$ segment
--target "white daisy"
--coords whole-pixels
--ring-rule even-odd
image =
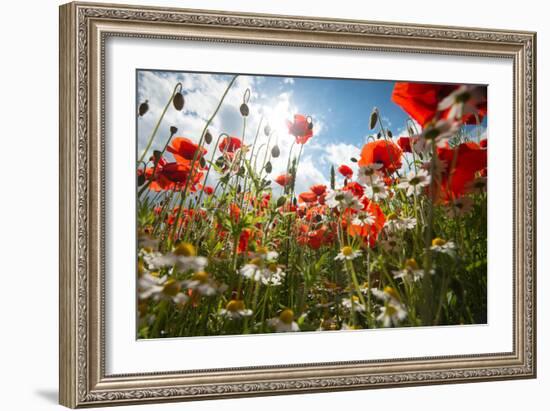
[[[178,271],[183,272],[190,271],[199,272],[204,270],[208,262],[207,258],[201,256],[197,256],[195,248],[192,244],[186,243],[180,243],[173,251],[164,255],[159,255],[156,257],[151,259],[150,263],[154,267],[160,268],[166,266],[174,266]]]
[[[363,205],[359,201],[353,194],[351,191],[335,190],[330,190],[326,197],[326,205],[330,208],[338,208],[342,210],[346,209],[350,209],[358,211],[362,209]]]
[[[177,304],[183,304],[187,302],[188,296],[181,292],[181,283],[173,279],[169,279],[166,275],[162,277],[156,277],[148,273],[144,273],[138,280],[138,288],[139,298],[144,300],[150,298],[156,301],[161,300],[171,300]]]
[[[432,245],[430,248],[431,250],[442,253],[445,253],[451,256],[453,256],[455,252],[456,247],[453,241],[447,241],[441,238],[437,237],[432,240]]]
[[[270,262],[266,263],[260,259],[257,258],[252,260],[247,264],[240,268],[239,273],[246,278],[252,279],[257,282],[260,281],[266,285],[280,285],[285,274],[279,266],[274,262]]]
[[[418,195],[422,193],[423,188],[430,184],[431,178],[426,170],[422,169],[416,171],[412,170],[408,173],[404,180],[398,184],[398,187],[406,190],[406,195],[411,196],[415,194]]]
[[[427,152],[430,147],[434,143],[440,146],[446,143],[448,139],[457,133],[460,127],[460,123],[453,120],[441,119],[434,124],[430,124],[425,127],[420,134],[412,136],[414,138],[418,138],[414,146],[415,152],[423,153]]]
[[[381,290],[377,288],[372,288],[371,291],[374,296],[380,300],[387,302],[388,301],[395,301],[397,304],[400,300],[399,295],[395,289],[389,286],[385,286],[383,290]]]
[[[407,312],[404,308],[403,305],[394,301],[388,301],[384,306],[380,308],[381,312],[376,319],[381,322],[383,327],[397,326],[402,321],[407,317]]]
[[[244,304],[243,300],[230,300],[226,305],[225,309],[220,309],[218,312],[220,316],[225,317],[229,319],[238,319],[251,316],[254,312],[250,309],[247,309]]]
[[[358,175],[357,180],[360,184],[365,184],[363,185],[369,184],[371,180],[379,175],[382,164],[378,163],[372,163],[366,166],[361,166],[358,171]]]
[[[410,281],[415,282],[424,277],[424,270],[420,269],[417,264],[415,259],[412,258],[405,261],[404,267],[400,270],[391,271],[395,279],[401,279],[404,281]]]
[[[441,111],[449,110],[447,117],[451,119],[461,120],[463,116],[476,114],[478,111],[477,105],[480,102],[484,95],[482,86],[462,85],[448,95],[448,96],[441,100],[438,106],[438,110]]]
[[[365,312],[366,310],[365,306],[360,302],[359,298],[355,295],[354,295],[350,298],[343,298],[342,301],[342,306],[348,310],[352,310],[352,307],[354,312]]]
[[[335,257],[335,260],[352,260],[361,255],[363,253],[359,250],[353,250],[353,248],[349,246],[344,246],[341,250],[339,254]]]
[[[375,217],[368,211],[364,211],[360,212],[353,218],[352,223],[354,225],[361,226],[374,224],[375,220]]]
[[[298,324],[294,320],[294,312],[290,309],[286,309],[281,312],[279,316],[268,320],[268,324],[277,332],[293,332],[300,331]]]
[[[390,252],[394,251],[398,246],[399,244],[399,240],[397,236],[391,233],[389,233],[386,239],[382,240],[380,243],[382,247],[383,247],[385,251]]]
[[[390,213],[387,217],[387,219],[384,225],[387,233],[390,234],[400,231],[405,230],[410,230],[414,229],[417,223],[416,218],[406,217],[399,217],[394,213]]]
[[[388,197],[388,191],[385,184],[383,179],[379,176],[374,176],[369,183],[368,182],[365,188],[365,195],[370,199],[376,201],[382,200]]]
[[[218,291],[222,291],[224,287],[220,288],[216,282],[212,280],[207,272],[202,271],[200,272],[194,273],[191,279],[183,281],[182,285],[187,288],[195,291],[199,293],[200,295],[209,296],[215,295]]]

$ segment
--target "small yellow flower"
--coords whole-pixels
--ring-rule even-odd
[[[173,279],[168,279],[164,285],[163,289],[163,293],[168,296],[173,297],[177,295],[181,288],[180,284],[176,281]]]
[[[196,256],[196,250],[194,246],[192,244],[188,243],[182,242],[175,248],[174,253],[175,255],[189,257]]]
[[[395,289],[389,286],[387,286],[384,288],[384,292],[386,293],[396,300],[399,300],[399,296]]]
[[[282,311],[279,317],[279,320],[284,323],[286,324],[290,324],[293,322],[294,316],[294,312],[290,309],[286,309]]]
[[[347,257],[351,256],[353,254],[353,250],[352,247],[348,246],[346,246],[341,249],[342,254]]]
[[[437,237],[432,240],[432,246],[442,246],[446,244],[447,242],[447,241],[441,238]]]
[[[208,273],[203,271],[199,271],[201,272],[194,273],[191,279],[194,281],[197,281],[201,283],[205,283],[208,281],[209,277]]]
[[[414,270],[418,270],[418,265],[415,259],[414,258],[410,258],[405,261],[405,268],[407,269]]]
[[[244,310],[245,308],[244,302],[241,300],[237,300],[233,299],[228,302],[226,306],[226,310],[230,312],[235,312]]]

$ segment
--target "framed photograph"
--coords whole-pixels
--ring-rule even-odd
[[[536,35],[531,32],[445,27],[71,2],[60,7],[60,403],[70,407],[283,394],[536,377],[535,283]]]

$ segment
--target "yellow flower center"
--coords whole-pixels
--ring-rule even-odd
[[[277,264],[275,263],[271,263],[268,265],[268,269],[272,272],[274,273],[277,272]]]
[[[389,286],[387,286],[384,288],[384,292],[388,294],[396,300],[399,300],[399,296],[395,289]]]
[[[194,273],[191,280],[198,281],[201,283],[206,283],[208,280],[208,276],[209,276],[207,272],[202,271],[200,272]]]
[[[144,264],[142,260],[139,260],[138,263],[137,270],[139,275],[141,276],[145,271],[145,269]]]
[[[168,296],[173,297],[177,295],[181,288],[180,284],[173,279],[169,279],[165,284],[163,289],[163,293]]]
[[[389,303],[386,307],[385,314],[389,316],[394,316],[396,314],[397,310],[393,305],[389,305]]]
[[[415,259],[414,258],[410,258],[405,261],[405,268],[407,269],[414,270],[418,270],[418,265]]]
[[[179,256],[184,256],[188,257],[192,256],[196,256],[196,250],[194,246],[192,244],[183,242],[178,245],[174,251],[174,255],[175,254]]]
[[[261,267],[263,264],[263,260],[261,258],[257,257],[250,260],[250,264],[252,264],[256,266]]]
[[[262,246],[257,248],[257,253],[260,254],[267,254],[268,250],[266,247],[265,247]]]
[[[227,304],[225,309],[231,312],[235,312],[244,310],[245,306],[244,307],[244,302],[241,300],[230,300]]]
[[[444,239],[437,237],[432,240],[432,246],[442,246],[446,244],[446,241]]]
[[[355,295],[353,295],[351,299],[353,302],[354,303],[359,303],[359,298]]]
[[[351,256],[353,254],[353,250],[352,247],[348,246],[346,246],[341,249],[342,254],[347,257]]]
[[[286,324],[290,324],[292,323],[294,318],[294,314],[292,310],[290,309],[286,309],[282,311],[279,317],[279,320]]]
[[[390,213],[386,216],[387,220],[396,220],[398,217],[396,213],[392,212]]]

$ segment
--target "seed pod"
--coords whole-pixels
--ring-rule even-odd
[[[272,166],[271,162],[267,162],[265,166],[265,170],[268,174],[272,172]]]
[[[153,153],[153,158],[155,162],[159,161],[162,155],[162,152],[158,150],[154,150]]]
[[[206,162],[205,158],[201,156],[199,160],[199,163],[202,168],[205,168],[206,166]]]
[[[184,105],[184,97],[182,93],[181,92],[177,92],[179,93],[176,93],[173,99],[173,104],[175,109],[179,111],[180,111],[183,109]]]
[[[225,164],[225,161],[223,156],[221,156],[217,158],[215,162],[216,166],[221,167]]]
[[[177,129],[178,130],[175,126],[171,126],[170,128],[170,132],[172,136],[177,133]]]
[[[322,216],[318,214],[315,216],[315,219],[317,222],[321,222],[322,220]]]
[[[370,116],[370,127],[371,131],[375,127],[378,120],[378,111],[376,107],[375,107],[372,112]]]
[[[378,132],[377,135],[377,139],[380,139],[382,137],[382,133],[380,132]]]
[[[247,104],[246,103],[242,103],[240,107],[240,112],[243,117],[247,117],[249,114],[249,108]]]
[[[393,132],[392,134],[391,130],[387,130],[387,134],[389,138],[392,138],[393,136]]]
[[[145,178],[144,174],[139,174],[137,178],[137,182],[138,186],[142,186],[145,182]]]
[[[358,161],[355,157],[351,157],[350,160],[352,162],[357,163]]]
[[[142,116],[146,114],[149,109],[148,100],[145,100],[145,102],[141,103],[138,110],[139,116]]]
[[[206,144],[210,144],[212,142],[213,138],[210,132],[208,131],[210,130],[207,130],[205,135],[204,137]]]
[[[281,196],[277,201],[277,204],[276,202],[277,207],[281,207],[285,204],[287,199],[286,198],[285,196]]]
[[[279,149],[278,145],[274,145],[271,151],[271,154],[274,159],[275,158],[279,157],[280,153],[280,149]]]
[[[294,197],[292,203],[293,201],[293,205],[296,206],[297,206],[297,199],[298,198]]]
[[[269,124],[267,124],[264,128],[264,133],[267,137],[268,136],[271,134],[271,128]]]
[[[309,116],[307,117],[308,127],[310,130],[313,129],[313,122],[311,117]]]

